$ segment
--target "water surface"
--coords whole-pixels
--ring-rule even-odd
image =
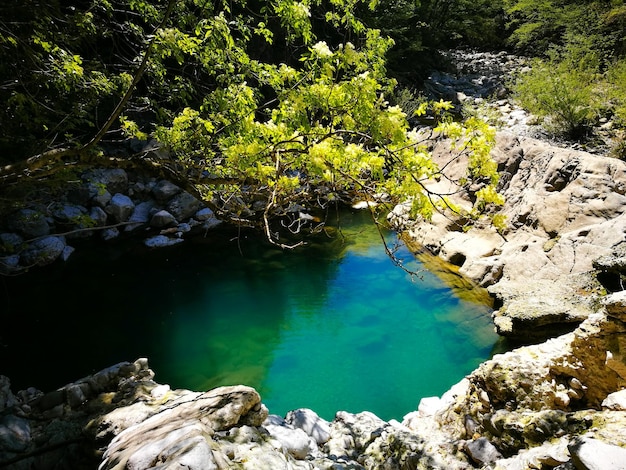
[[[386,420],[399,419],[416,408],[421,397],[440,395],[492,354],[499,337],[493,332],[488,305],[463,300],[434,275],[426,271],[417,279],[395,265],[385,252],[378,231],[363,213],[342,215],[342,236],[325,237],[303,249],[284,251],[270,246],[249,235],[215,232],[212,236],[153,252],[126,244],[98,250],[79,249],[68,262],[34,274],[0,281],[2,315],[0,373],[9,377],[14,391],[33,385],[47,391],[116,363],[147,356],[157,382],[170,384],[174,388],[205,390],[221,385],[246,384],[258,390],[271,413],[282,415],[294,408],[309,407],[329,421],[337,411],[371,411]],[[410,271],[423,268],[404,247],[397,253]],[[395,236],[387,232],[386,239],[393,244]]]

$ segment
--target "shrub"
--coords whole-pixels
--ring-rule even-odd
[[[610,105],[616,119],[616,124],[622,127],[626,127],[626,59],[622,59],[622,60],[612,65],[607,73],[607,77],[608,83],[606,88],[608,96],[607,96],[606,100]]]
[[[576,138],[583,137],[598,117],[600,110],[596,96],[596,87],[598,83],[598,76],[594,71],[578,66],[569,60],[550,59],[545,61],[536,60],[528,71],[521,73],[513,86],[515,96],[523,107],[542,120],[546,129],[561,134]]]

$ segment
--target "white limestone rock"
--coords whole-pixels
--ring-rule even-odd
[[[294,427],[302,430],[315,441],[317,445],[321,445],[327,442],[330,438],[330,423],[327,421],[321,418],[312,410],[304,408],[289,411],[285,417],[285,421]]]
[[[626,448],[608,444],[600,440],[592,438],[583,438],[575,439],[575,441],[568,446],[576,469],[585,470],[626,470]]]
[[[623,389],[608,395],[607,398],[602,401],[602,408],[605,409],[619,411],[626,411],[626,389]]]

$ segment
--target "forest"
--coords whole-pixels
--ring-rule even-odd
[[[272,223],[295,204],[324,208],[359,193],[363,199],[411,200],[412,214],[427,217],[435,210],[461,211],[441,195],[430,194],[424,182],[444,175],[431,161],[426,141],[431,135],[450,137],[470,161],[464,183],[474,191],[474,208],[461,214],[469,222],[486,217],[498,226],[497,207],[503,200],[496,190],[498,175],[489,153],[494,137],[493,127],[444,101],[430,102],[419,95],[419,85],[430,70],[443,67],[441,50],[466,46],[482,50],[507,50],[532,59],[530,70],[511,79],[510,86],[517,100],[554,132],[579,141],[593,139],[593,128],[610,117],[615,138],[611,156],[626,158],[626,4],[615,0],[302,0],[231,0],[73,0],[69,1],[9,0],[0,7],[0,179],[0,213],[6,213],[35,198],[51,198],[85,169],[97,166],[132,169],[167,178],[204,201],[221,219],[261,229],[274,243]],[[417,120],[429,123],[427,132],[412,125]],[[406,109],[406,90],[411,96],[411,116]]]

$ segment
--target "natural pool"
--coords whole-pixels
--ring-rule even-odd
[[[281,251],[246,235],[233,240],[233,234],[218,231],[206,238],[155,251],[125,245],[98,252],[79,249],[66,264],[26,276],[0,280],[1,321],[0,373],[11,378],[13,392],[31,385],[47,391],[121,361],[147,357],[159,383],[168,383],[174,388],[204,390],[221,385],[246,384],[257,389],[271,413],[282,415],[294,408],[307,407],[330,421],[337,410],[356,412],[369,410],[386,420],[399,419],[416,408],[421,397],[440,395],[493,353],[498,344],[487,305],[462,299],[428,270],[415,279],[391,262],[384,250],[378,231],[365,213],[346,213],[342,217],[341,236],[335,236],[294,251]],[[397,252],[411,271],[422,268],[405,247]],[[386,239],[392,244],[396,236],[387,232]]]

